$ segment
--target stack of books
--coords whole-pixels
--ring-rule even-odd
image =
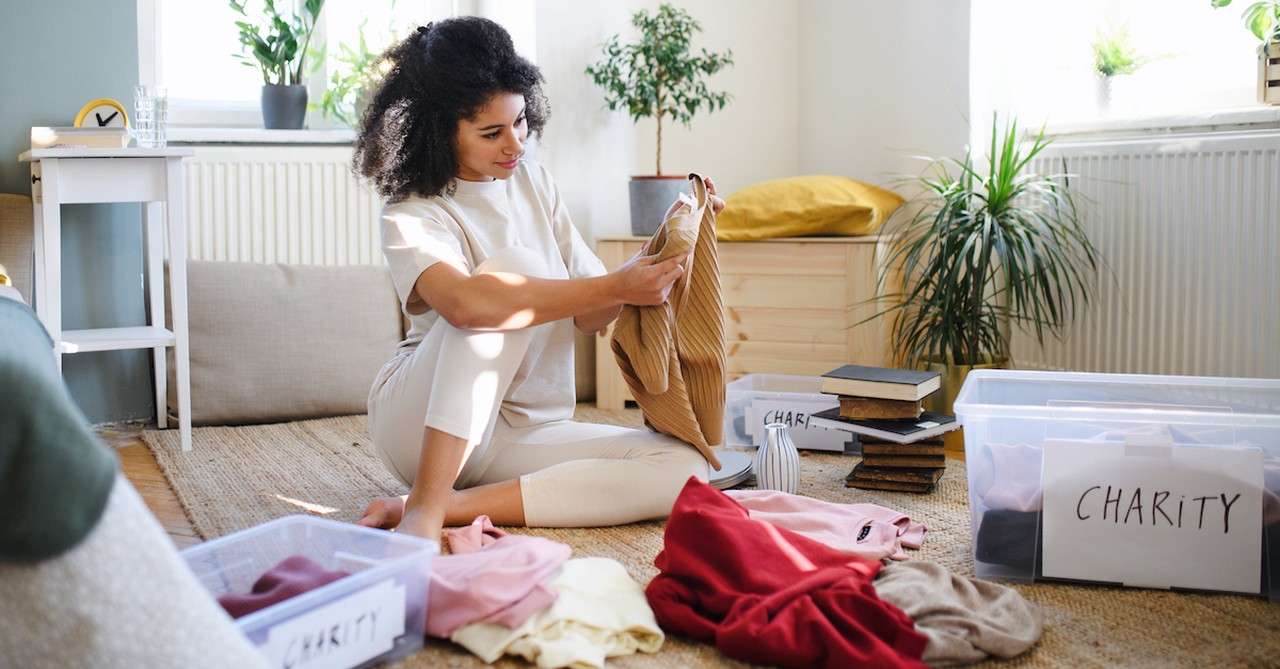
[[[944,433],[959,427],[954,417],[923,410],[923,399],[941,388],[940,373],[853,365],[845,365],[822,375],[821,392],[838,396],[840,407],[810,414],[808,425],[854,432],[861,443],[863,457],[846,478],[846,486],[868,489],[929,493],[945,471]]]

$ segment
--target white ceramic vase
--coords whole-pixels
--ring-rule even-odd
[[[753,466],[757,488],[782,491],[792,494],[798,493],[800,474],[800,462],[798,452],[785,424],[778,422],[765,425],[765,434],[758,447]]]

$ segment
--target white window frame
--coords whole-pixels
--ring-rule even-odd
[[[536,53],[536,0],[411,0],[421,3],[424,22],[434,16],[472,14],[489,17],[505,25],[512,34],[518,50],[531,59]],[[180,140],[186,133],[182,128],[218,129],[262,129],[261,106],[255,101],[192,100],[176,98],[169,101],[170,137]],[[139,82],[146,84],[162,83],[162,50],[159,13],[161,9],[159,0],[137,0]],[[310,100],[318,100],[327,86],[328,72],[322,69],[307,78]],[[308,111],[306,127],[313,130],[331,130],[337,126],[317,112]],[[317,24],[314,40],[326,39],[326,13],[322,12]],[[228,54],[235,46],[229,45]],[[331,3],[342,0],[327,0]]]
[[[1071,6],[1074,15],[1064,20],[1062,5],[1026,0],[972,0],[971,85],[971,136],[974,146],[985,146],[989,138],[993,110],[1005,116],[1017,114],[1020,126],[1034,132],[1043,122],[1050,135],[1130,134],[1207,127],[1247,127],[1259,124],[1273,124],[1280,119],[1280,107],[1258,104],[1249,79],[1255,70],[1248,54],[1253,40],[1239,16],[1246,3],[1237,2],[1224,9],[1213,10],[1204,2],[1204,25],[1197,26],[1199,43],[1211,34],[1211,39],[1229,39],[1232,52],[1238,56],[1223,77],[1245,82],[1228,90],[1215,90],[1207,105],[1170,108],[1138,108],[1129,113],[1089,117],[1081,108],[1093,104],[1094,90],[1086,85],[1091,57],[1087,44],[1095,35],[1065,28],[1063,24],[1096,25],[1106,19],[1131,19],[1135,31],[1153,0],[1092,0]],[[1053,98],[1035,97],[1019,110],[1021,97],[1047,80],[1055,86]],[[1070,71],[1060,64],[1055,67],[1047,52],[1057,48],[1073,49]],[[1163,68],[1165,78],[1176,62],[1165,59],[1132,76],[1156,76],[1155,68]],[[1017,24],[1008,23],[1011,17],[1042,12],[1038,20],[1020,17]],[[1074,107],[1074,113],[1062,113],[1060,106]]]

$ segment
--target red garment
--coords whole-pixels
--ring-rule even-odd
[[[253,585],[250,593],[229,592],[218,597],[218,601],[232,618],[239,618],[269,606],[312,590],[349,575],[347,571],[327,571],[319,564],[303,556],[292,556],[284,559],[261,576]]]
[[[791,667],[926,667],[920,660],[928,639],[914,630],[914,622],[898,608],[878,598],[872,583],[881,563],[845,553],[782,528],[751,519],[745,508],[709,485],[691,477],[677,499],[665,529],[664,547],[654,562],[660,571],[645,593],[662,629],[714,644],[727,655],[744,661]]]

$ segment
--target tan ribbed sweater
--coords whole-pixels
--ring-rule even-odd
[[[650,238],[645,253],[661,261],[693,249],[685,264],[685,272],[672,288],[665,303],[657,306],[624,306],[615,325],[611,346],[623,375],[650,428],[682,440],[698,448],[717,471],[721,464],[711,448],[723,442],[726,367],[724,316],[714,226],[714,214],[703,179],[697,174],[689,175],[694,205],[686,203]]]

